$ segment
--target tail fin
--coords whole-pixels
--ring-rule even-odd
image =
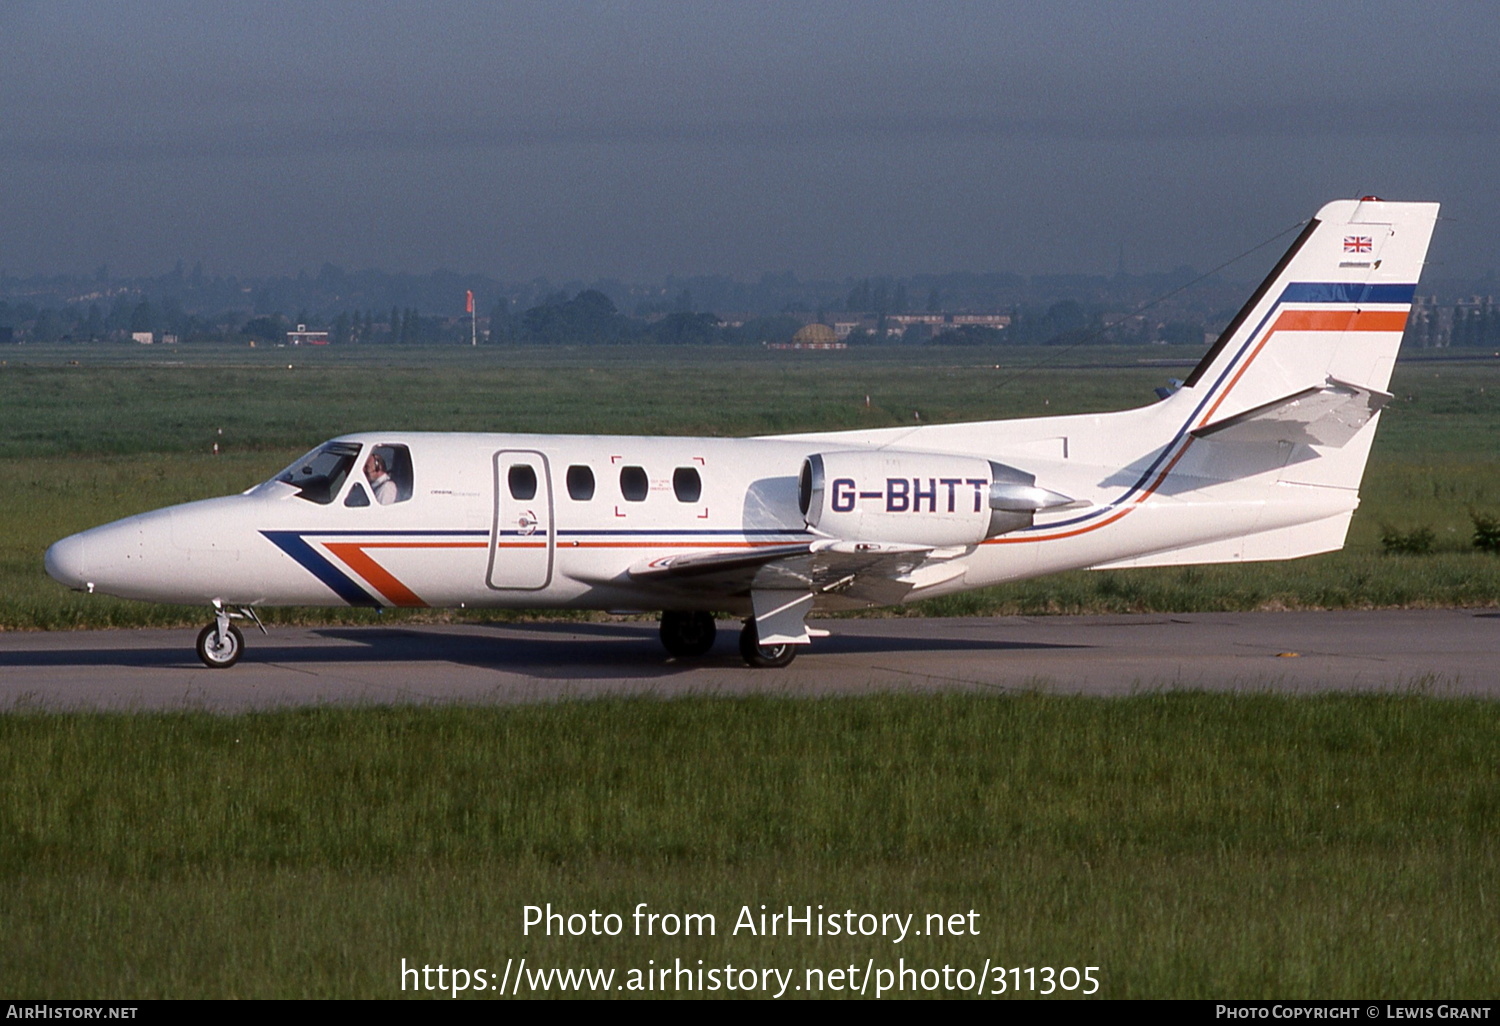
[[[1184,383],[1184,389],[1200,399],[1191,428],[1198,432],[1312,388],[1326,388],[1329,380],[1376,394],[1386,390],[1438,212],[1436,203],[1395,203],[1369,198],[1329,202],[1317,214]]]
[[[1343,544],[1393,368],[1438,211],[1436,203],[1395,203],[1370,199],[1330,202],[1319,211],[1179,390],[1157,407],[1177,433],[1153,464],[1146,492],[1210,495],[1262,511],[1254,525],[1225,537],[1100,566],[1140,566],[1287,558],[1338,549]]]

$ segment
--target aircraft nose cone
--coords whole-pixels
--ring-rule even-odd
[[[70,588],[77,590],[86,590],[90,582],[86,579],[87,573],[85,542],[81,535],[73,535],[57,542],[50,546],[45,555],[44,563],[47,573],[54,579]]]

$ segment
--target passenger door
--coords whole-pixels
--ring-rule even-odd
[[[494,590],[539,590],[547,587],[552,579],[555,545],[553,494],[548,461],[543,453],[532,450],[501,450],[494,455],[495,511],[491,537],[487,584]]]

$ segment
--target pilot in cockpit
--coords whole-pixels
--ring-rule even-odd
[[[379,451],[372,450],[366,460],[363,468],[376,501],[382,505],[390,505],[398,500],[398,486],[391,476],[384,457]]]

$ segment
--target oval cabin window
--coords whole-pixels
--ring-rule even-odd
[[[566,475],[566,484],[570,498],[579,501],[587,501],[593,498],[595,491],[595,479],[591,468],[585,465],[573,465],[568,468]]]
[[[537,477],[535,471],[530,465],[518,464],[510,468],[508,474],[508,484],[510,493],[513,499],[520,500],[530,500],[534,498],[537,492]]]
[[[681,467],[674,470],[673,481],[674,494],[679,501],[685,503],[695,503],[700,499],[702,492],[702,484],[700,476],[696,468],[690,467]]]
[[[649,483],[647,475],[644,469],[638,466],[626,466],[621,469],[620,476],[620,485],[623,498],[628,501],[635,502],[643,501],[646,497],[649,489]]]

